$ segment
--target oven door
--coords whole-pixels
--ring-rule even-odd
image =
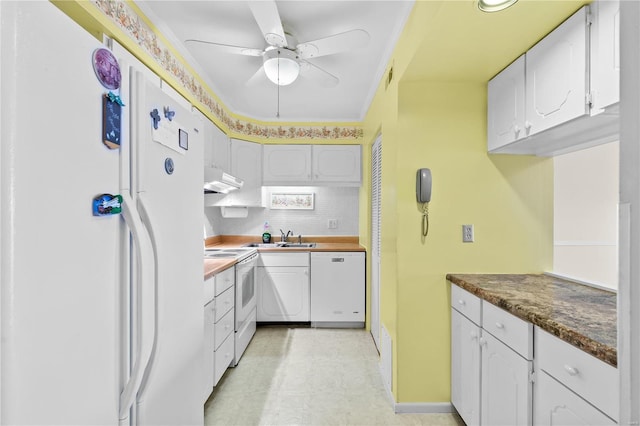
[[[255,266],[257,262],[257,253],[244,260],[236,264],[236,292],[235,315],[235,332],[239,331],[242,326],[247,319],[256,308],[257,304],[255,270]]]

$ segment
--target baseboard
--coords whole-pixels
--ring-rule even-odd
[[[394,403],[394,412],[398,414],[421,414],[444,413],[453,413],[454,411],[452,404],[447,402],[437,403]]]

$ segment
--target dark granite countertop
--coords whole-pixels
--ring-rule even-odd
[[[546,275],[528,274],[447,274],[447,280],[477,296],[535,325],[613,366],[617,368],[617,296],[615,292],[602,290]]]

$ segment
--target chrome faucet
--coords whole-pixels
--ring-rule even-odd
[[[281,229],[280,228],[281,236],[281,242],[287,242],[289,235],[293,235],[293,232],[290,230],[289,229],[285,235],[284,231]]]

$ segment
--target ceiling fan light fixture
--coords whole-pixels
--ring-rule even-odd
[[[497,12],[506,9],[514,4],[519,0],[478,0],[478,7],[481,11],[486,12]]]
[[[288,85],[294,82],[298,77],[300,70],[300,66],[296,59],[296,55],[295,52],[285,49],[279,49],[271,49],[265,52],[263,64],[266,76],[275,84],[282,86]]]

